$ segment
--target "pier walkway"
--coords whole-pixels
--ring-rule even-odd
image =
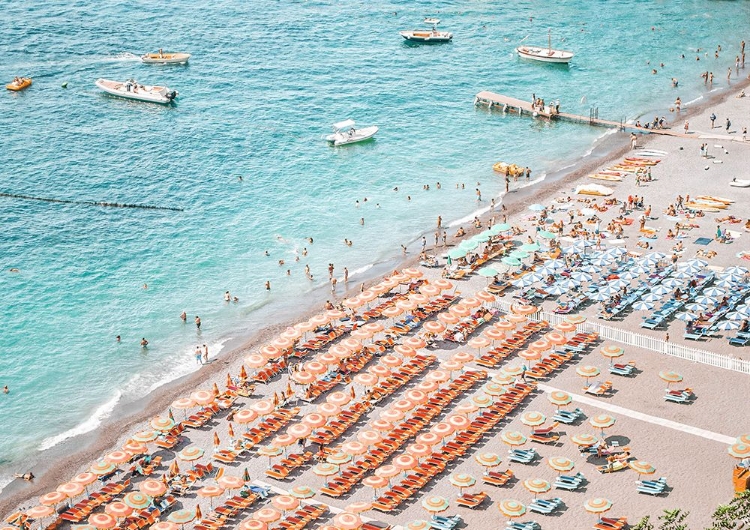
[[[648,129],[619,121],[614,121],[601,119],[596,116],[584,116],[561,112],[555,112],[549,105],[543,109],[533,109],[530,102],[525,101],[487,91],[482,91],[475,96],[475,105],[485,105],[491,108],[498,107],[503,109],[507,112],[546,118],[552,120],[563,120],[595,126],[599,126],[644,133],[665,135],[684,138],[702,138],[699,134],[687,134],[670,129]]]

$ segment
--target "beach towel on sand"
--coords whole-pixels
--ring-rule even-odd
[[[703,237],[696,239],[694,243],[698,245],[708,245],[710,242],[711,244],[712,239]]]

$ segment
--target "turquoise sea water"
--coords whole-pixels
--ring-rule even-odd
[[[98,425],[116,406],[142,396],[166,381],[196,369],[190,351],[206,342],[215,354],[227,338],[250,333],[266,322],[293,317],[290,307],[326,278],[326,265],[333,260],[339,276],[346,265],[355,283],[372,264],[399,256],[401,243],[418,253],[420,234],[433,228],[437,214],[453,222],[477,210],[474,189],[479,181],[485,201],[501,192],[502,184],[490,168],[499,159],[531,166],[537,178],[584,157],[605,130],[505,116],[472,107],[474,95],[483,88],[529,100],[533,92],[549,101],[560,98],[563,110],[587,115],[592,105],[610,120],[664,114],[678,94],[685,103],[709,92],[698,75],[706,69],[716,73],[715,89],[726,88],[726,71],[737,56],[742,27],[732,21],[750,19],[749,2],[692,1],[674,2],[559,0],[555,2],[516,2],[510,8],[486,1],[448,2],[207,2],[186,1],[176,10],[145,2],[56,1],[10,4],[0,11],[0,81],[24,74],[34,78],[34,86],[25,92],[0,94],[0,192],[70,200],[115,202],[175,207],[184,211],[116,209],[0,198],[0,385],[9,385],[12,394],[0,397],[0,478],[15,470],[18,461],[33,462],[41,450]],[[168,107],[118,100],[99,93],[92,83],[99,77],[165,84],[181,92],[176,105]],[[375,142],[333,150],[322,139],[333,122],[350,117],[382,128]],[[577,53],[570,67],[545,66],[519,60],[512,51],[519,42],[544,44],[551,26],[555,46]],[[408,46],[396,32],[418,26],[425,15],[439,16],[455,42],[438,46]],[[141,64],[136,55],[159,48],[193,53],[189,66],[158,67]],[[225,289],[240,298],[239,304],[223,304]],[[196,313],[204,322],[199,336],[191,320]],[[309,264],[316,281],[305,280],[303,265]],[[138,347],[142,336],[151,341],[147,352]],[[186,326],[177,318],[183,309],[190,315]],[[670,77],[680,78],[680,89],[671,88]],[[262,286],[267,279],[273,284],[270,295]],[[720,43],[723,50],[718,60],[712,54]],[[309,255],[293,261],[305,246]]]

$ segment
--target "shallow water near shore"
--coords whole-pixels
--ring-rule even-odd
[[[568,123],[549,123],[472,108],[473,96],[483,88],[529,100],[533,92],[549,101],[560,98],[563,110],[586,115],[596,105],[600,116],[615,120],[665,114],[677,95],[688,102],[710,92],[698,75],[707,68],[715,73],[714,89],[727,86],[725,78],[743,36],[727,20],[749,18],[750,4],[721,2],[643,3],[557,2],[544,7],[524,1],[505,11],[487,3],[349,4],[317,1],[282,4],[261,0],[250,5],[188,3],[182,11],[156,15],[130,4],[91,5],[64,1],[8,6],[0,15],[5,34],[0,79],[26,74],[35,80],[30,90],[0,96],[0,123],[4,132],[0,192],[59,199],[175,207],[183,211],[107,208],[0,198],[0,305],[4,319],[0,340],[0,382],[12,391],[1,399],[0,475],[6,476],[64,439],[96,428],[114,409],[198,368],[191,354],[197,344],[207,344],[215,356],[229,337],[248,335],[269,322],[290,319],[312,289],[327,283],[326,264],[335,263],[337,277],[348,266],[352,286],[399,256],[401,243],[419,253],[418,235],[433,228],[438,214],[451,226],[473,217],[477,181],[486,201],[504,188],[490,166],[500,160],[531,166],[536,178],[578,162],[607,131]],[[92,83],[99,77],[165,84],[181,92],[176,106],[164,107],[113,99],[98,93]],[[375,142],[338,149],[329,148],[322,140],[332,122],[349,117],[382,127]],[[547,27],[553,26],[553,45],[577,52],[570,67],[549,67],[520,60],[512,53],[518,42],[545,44]],[[409,46],[396,32],[418,26],[425,15],[438,15],[455,42],[440,46]],[[189,67],[157,67],[140,64],[136,55],[159,47],[193,53]],[[240,298],[237,304],[222,302],[226,289]],[[316,280],[305,280],[303,265],[309,264]],[[197,313],[203,322],[200,334],[192,322]],[[671,89],[670,77],[680,78],[680,89]],[[142,336],[150,340],[147,351],[138,346]],[[695,61],[698,46],[710,53]],[[724,48],[719,59],[712,57],[717,44]],[[188,313],[187,325],[177,318],[183,309]]]

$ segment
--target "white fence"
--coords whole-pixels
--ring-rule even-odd
[[[663,354],[680,358],[687,360],[743,373],[750,374],[750,361],[726,355],[690,347],[665,341],[661,339],[612,327],[595,322],[586,321],[578,327],[584,331],[597,332],[601,338],[614,341]],[[560,315],[543,311],[539,311],[528,318],[535,320],[545,320],[554,325],[565,320],[565,315]],[[506,312],[510,312],[511,302],[504,300],[496,300],[491,306]]]

